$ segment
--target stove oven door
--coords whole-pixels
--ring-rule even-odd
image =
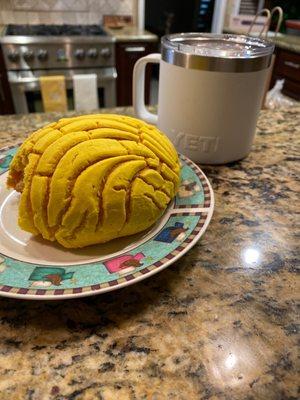
[[[117,74],[115,68],[111,67],[107,68],[66,70],[51,70],[29,71],[8,71],[8,78],[12,94],[16,114],[35,112],[44,112],[43,107],[39,82],[39,77],[47,75],[64,75],[66,79],[66,83],[68,106],[69,111],[74,109],[73,92],[73,74],[96,73],[97,77],[99,102],[100,107],[116,107],[116,80]]]

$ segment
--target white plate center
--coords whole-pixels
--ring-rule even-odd
[[[66,249],[57,243],[50,242],[42,238],[41,236],[35,237],[19,228],[18,223],[18,210],[20,194],[15,191],[6,188],[7,173],[3,173],[0,177],[0,253],[21,261],[45,265],[69,265],[90,263],[104,260],[133,249],[145,242],[155,235],[165,224],[169,217],[170,211],[173,207],[172,203],[157,224],[148,231],[128,237],[116,239],[107,243],[91,246],[81,249]]]

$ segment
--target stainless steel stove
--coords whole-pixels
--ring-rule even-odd
[[[68,95],[69,108],[72,109],[73,96],[72,92],[73,86],[72,75],[82,73],[96,73],[98,78],[98,89],[101,106],[112,107],[116,106],[116,78],[114,38],[109,35],[98,25],[8,25],[1,40],[4,57],[16,113],[23,113],[41,111],[41,99],[39,85],[39,77],[47,75],[65,75]]]

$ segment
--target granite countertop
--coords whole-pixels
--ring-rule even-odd
[[[158,36],[146,30],[139,30],[137,27],[133,26],[125,26],[127,27],[117,29],[105,28],[106,32],[113,36],[116,40],[118,42],[139,41],[153,42],[157,42],[158,40]]]
[[[300,37],[298,36],[287,34],[278,33],[276,37],[274,35],[274,32],[269,33],[269,39],[270,39],[275,45],[276,46],[280,48],[298,53],[300,53]],[[229,33],[245,35],[245,31],[233,30],[229,28],[225,28],[223,33]],[[274,36],[270,36],[271,34]]]
[[[279,47],[286,50],[292,51],[298,53],[300,53],[300,37],[298,36],[289,35],[285,34],[281,34],[271,39],[277,47]]]
[[[84,299],[50,302],[19,301],[5,298],[0,298],[0,381],[1,399],[50,400],[128,399],[132,400],[189,399],[218,400],[296,400],[299,395],[297,391],[297,340],[299,332],[297,308],[296,273],[299,266],[299,240],[296,214],[299,208],[296,179],[299,174],[299,145],[300,107],[283,111],[261,111],[253,151],[245,160],[225,166],[203,167],[215,191],[215,213],[205,236],[184,257],[162,272],[146,280],[115,292]],[[0,117],[0,142],[2,146],[21,142],[28,132],[58,118],[58,114]],[[132,109],[119,109],[114,111],[131,114]]]

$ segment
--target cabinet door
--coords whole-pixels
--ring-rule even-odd
[[[10,90],[6,72],[5,67],[1,46],[0,47],[0,114],[10,114],[14,113],[14,109]]]
[[[295,53],[290,51],[281,50],[279,54],[278,61],[276,65],[276,70],[277,74],[293,80],[299,82],[300,82],[300,54]]]
[[[276,50],[276,55],[275,64],[272,77],[271,83],[271,87],[273,87],[277,79],[285,79],[285,80],[282,92],[287,95],[297,100],[300,100],[300,55],[296,53],[278,48]]]
[[[116,48],[116,66],[118,75],[117,80],[117,106],[132,106],[132,77],[134,65],[139,58],[156,51],[156,43],[138,42],[127,42],[125,43],[117,43]],[[145,89],[145,98],[146,104],[149,103],[150,82],[151,66],[147,66],[146,70]]]

